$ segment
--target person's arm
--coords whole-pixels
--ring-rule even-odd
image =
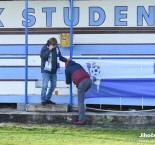
[[[67,60],[67,58],[63,57],[61,54],[59,47],[57,45],[57,47],[59,51],[59,60],[63,62],[66,62]]]
[[[65,72],[66,80],[66,84],[70,84],[71,82],[71,77],[69,72],[66,68]]]
[[[40,57],[45,60],[47,60],[50,54],[50,50],[48,48],[44,47],[43,47],[40,53]]]

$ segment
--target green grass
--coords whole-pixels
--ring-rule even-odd
[[[154,145],[155,143],[155,137],[151,138],[141,138],[139,137],[141,133],[154,133],[155,135],[155,130],[132,130],[112,129],[104,129],[100,128],[96,129],[95,128],[77,127],[54,127],[50,126],[44,127],[42,126],[26,127],[14,125],[10,125],[12,126],[0,126],[0,145]]]

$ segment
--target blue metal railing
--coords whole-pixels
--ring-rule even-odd
[[[15,56],[16,57],[10,56],[1,56],[0,59],[25,59],[25,99],[24,106],[26,111],[26,106],[28,102],[28,0],[25,0],[25,14],[26,18],[25,25],[25,56],[17,56],[19,57]]]
[[[73,6],[74,8],[73,4],[73,0],[70,0],[70,58],[72,61],[73,49]],[[70,106],[69,104],[70,108],[70,111],[72,111],[72,101],[73,103],[72,96],[72,82],[70,85],[70,104],[69,102]]]
[[[25,100],[24,107],[26,111],[26,106],[28,102],[28,0],[25,0],[25,19],[26,17],[25,22]]]

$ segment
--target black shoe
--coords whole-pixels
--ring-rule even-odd
[[[46,103],[45,102],[41,102],[42,107],[45,108],[46,107]]]
[[[55,105],[57,103],[50,101],[52,100],[48,100],[47,102],[46,100],[46,104],[50,104]]]

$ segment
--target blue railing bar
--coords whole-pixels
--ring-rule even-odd
[[[115,57],[117,56],[112,57],[114,56],[107,57],[103,56],[105,57],[74,57],[73,55],[72,59],[155,59],[155,56],[149,57],[151,56],[144,56],[146,57],[142,56],[133,56],[135,57],[127,56],[123,56]]]
[[[74,14],[73,9],[73,0],[70,0],[70,59],[72,59],[73,51],[73,12]]]
[[[28,100],[28,0],[25,0],[25,19],[26,17],[25,22],[25,100],[24,105],[25,111],[26,111]]]
[[[74,9],[73,2],[75,0],[70,0],[70,58],[72,61],[73,49],[73,7]],[[73,101],[72,96],[72,82],[70,85],[70,101],[69,106],[71,112],[72,110],[72,105]]]
[[[25,57],[0,57],[0,59],[25,59]]]

